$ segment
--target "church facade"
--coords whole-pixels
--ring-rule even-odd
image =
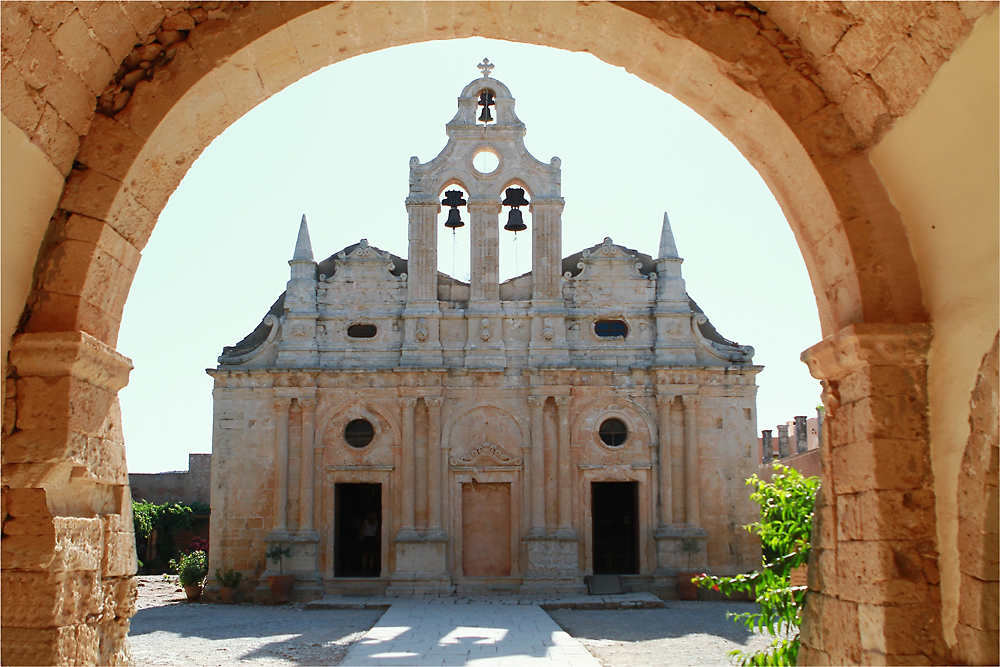
[[[332,592],[582,592],[586,574],[621,574],[627,586],[671,596],[678,571],[743,572],[759,565],[760,545],[741,526],[756,519],[744,480],[757,470],[754,349],[723,339],[686,292],[679,257],[666,215],[656,258],[605,241],[563,258],[560,160],[538,161],[524,148],[525,127],[514,113],[514,99],[484,60],[482,74],[462,91],[443,151],[427,164],[411,157],[408,198],[409,252],[406,260],[381,251],[364,240],[316,263],[303,216],[286,290],[252,334],[223,352],[214,370],[211,566],[242,570],[257,599],[268,597],[266,579],[280,567],[264,555],[274,543],[292,547],[282,569],[296,574],[295,598],[308,599]],[[470,223],[471,261],[469,284],[437,271],[441,205],[449,209],[447,228]],[[532,272],[499,282],[498,235],[525,228],[525,213],[531,214]],[[495,156],[496,167],[487,173],[475,167],[483,151]]]

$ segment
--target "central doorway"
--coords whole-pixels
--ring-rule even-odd
[[[593,574],[639,574],[638,496],[638,482],[592,482],[593,555]]]
[[[337,483],[334,490],[335,515],[334,520],[334,577],[379,577],[381,573],[381,544],[382,524],[381,483]]]

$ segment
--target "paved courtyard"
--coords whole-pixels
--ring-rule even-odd
[[[356,667],[375,665],[471,665],[493,667],[512,665],[569,667],[691,665],[730,665],[727,653],[734,648],[763,647],[768,640],[745,631],[726,618],[726,611],[742,612],[753,608],[746,603],[668,601],[663,609],[565,610],[546,611],[529,601],[498,598],[379,598],[378,603],[390,609],[306,607],[302,605],[265,606],[182,603],[183,593],[161,590],[160,598],[142,597],[129,635],[136,665],[342,665]]]

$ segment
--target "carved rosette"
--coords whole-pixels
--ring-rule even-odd
[[[500,447],[490,442],[485,442],[474,449],[467,457],[462,458],[452,457],[449,464],[453,467],[475,467],[481,465],[520,466],[522,462],[521,457],[512,457]]]

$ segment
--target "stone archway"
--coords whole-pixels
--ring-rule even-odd
[[[678,97],[723,131],[762,174],[788,218],[810,273],[826,341],[809,352],[810,368],[826,382],[829,425],[823,460],[827,480],[817,546],[812,615],[805,629],[806,656],[816,661],[859,660],[864,653],[939,661],[944,652],[936,580],[937,538],[926,420],[926,355],[930,334],[919,280],[902,221],[864,152],[917,101],[921,88],[971,28],[971,19],[951,10],[904,5],[885,18],[874,5],[848,11],[779,4],[764,12],[749,3],[428,3],[209,3],[168,11],[149,5],[4,7],[5,50],[21,67],[5,68],[4,113],[38,142],[68,179],[35,268],[35,282],[8,361],[16,395],[4,460],[5,511],[44,546],[31,563],[4,559],[4,661],[124,660],[131,582],[125,550],[131,536],[115,395],[126,379],[129,365],[113,348],[132,276],[160,209],[199,153],[218,134],[253,106],[314,70],[357,54],[417,41],[478,35],[591,52]],[[122,64],[125,77],[143,78],[141,56],[129,56],[135,41],[159,46],[151,80],[138,81],[122,107],[113,70]],[[92,546],[103,555],[98,562],[64,567],[47,556],[66,540]],[[24,617],[7,614],[9,595],[43,602]],[[888,523],[899,517],[931,529],[918,535],[891,533]],[[902,455],[917,463],[914,474],[886,477]],[[105,516],[78,538],[75,516]],[[73,610],[60,603],[69,590],[85,590]],[[853,582],[849,564],[864,561],[866,577]],[[872,474],[849,478],[859,459]],[[902,508],[899,499],[915,492],[919,502]],[[82,37],[94,34],[105,57]],[[874,520],[859,521],[861,507]],[[65,58],[49,58],[57,47]]]

